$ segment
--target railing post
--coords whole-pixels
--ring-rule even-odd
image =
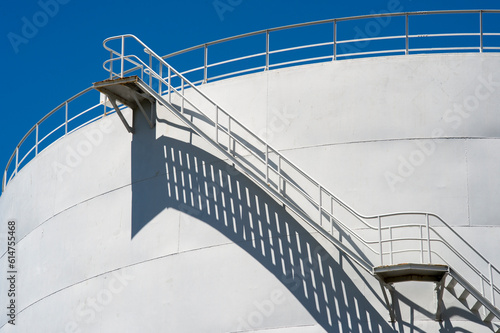
[[[334,206],[334,201],[333,196],[330,196],[331,200],[331,211],[330,209],[331,214],[330,218],[331,230],[331,234],[333,237],[333,217],[334,209],[333,204]]]
[[[322,225],[322,186],[319,184],[318,183],[319,193],[318,209],[319,211],[319,223],[321,227]]]
[[[160,66],[159,70],[159,73],[160,79],[158,79],[159,88],[158,89],[160,90],[158,90],[160,97],[162,93],[162,86],[163,82],[162,84],[163,74],[163,65],[160,61],[159,66]]]
[[[204,76],[203,83],[207,83],[208,77],[208,46],[206,43],[204,46]]]
[[[19,150],[19,146],[17,146],[16,149],[16,154],[15,169],[15,174],[17,177],[18,169],[18,160]]]
[[[432,263],[431,256],[431,250],[430,233],[430,227],[429,218],[429,214],[426,214],[426,220],[427,236],[428,254],[429,265],[430,264]]]
[[[181,93],[182,97],[181,106],[181,112],[183,115],[184,111],[185,105],[184,86],[184,79],[181,79]],[[169,95],[170,97],[170,92]]]
[[[489,275],[490,285],[491,299],[493,306],[496,306],[495,303],[494,287],[493,276],[493,269],[491,263],[489,263]]]
[[[218,106],[219,105],[215,104],[215,140],[217,144],[219,144],[218,137],[218,130],[219,126],[218,117]]]
[[[65,105],[65,136],[67,135],[68,131],[68,103],[66,100]]]
[[[409,18],[407,13],[405,16],[405,55],[408,55],[409,53]]]
[[[121,68],[120,77],[123,78],[124,68],[124,55],[125,47],[124,45],[125,41],[124,36],[121,36]]]
[[[36,126],[35,135],[36,138],[35,143],[35,156],[39,155],[38,154],[38,146],[39,130],[39,125],[37,122]]]
[[[484,284],[484,278],[483,274],[480,274],[479,276],[480,280],[481,290],[481,295],[483,296],[485,295]]]
[[[104,113],[103,116],[107,116],[107,106],[106,106],[108,98],[107,95],[104,95],[104,101],[103,105],[104,109]]]
[[[484,52],[483,51],[483,10],[480,10],[480,53]]]
[[[152,59],[152,55],[153,54],[149,53],[149,69],[150,67],[149,76],[149,86],[152,87],[152,81],[153,77],[152,70],[153,72]]]
[[[171,86],[171,69],[172,68],[168,67],[168,93],[169,103],[171,103],[171,89],[172,91]]]
[[[228,116],[228,153],[231,154],[231,118],[232,117]]]
[[[379,238],[379,242],[380,260],[380,266],[384,265],[383,264],[383,252],[382,237],[382,233],[381,218],[382,217],[378,216],[378,224]]]
[[[390,246],[390,264],[393,265],[393,240],[392,227],[389,227]]]
[[[266,147],[265,155],[266,171],[265,177],[266,183],[267,184],[269,185],[269,146],[266,141],[265,147]]]
[[[333,60],[336,60],[337,54],[337,22],[338,21],[334,20],[334,25],[333,38],[334,38],[333,51],[334,57],[333,55]]]
[[[423,235],[423,225],[420,225],[420,244],[421,260],[421,264],[425,263],[424,262],[424,248],[423,244],[424,240]]]
[[[114,52],[110,51],[110,75],[109,79],[113,79],[113,62],[114,64],[113,57],[113,53]]]
[[[281,166],[281,155],[278,155],[278,191],[281,195],[282,191],[282,183]]]
[[[266,71],[269,70],[269,30],[266,30],[266,58],[265,69]]]

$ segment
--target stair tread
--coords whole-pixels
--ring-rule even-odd
[[[455,287],[457,285],[458,281],[456,279],[452,278],[449,283],[448,283],[446,287],[447,289],[451,289]]]
[[[458,298],[461,300],[465,300],[470,294],[470,291],[468,289],[464,289],[464,291],[462,292]]]
[[[493,312],[489,312],[485,317],[483,320],[485,322],[490,322],[496,317],[494,313]]]
[[[474,304],[470,309],[472,311],[477,311],[484,305],[478,300],[476,300],[476,302]]]

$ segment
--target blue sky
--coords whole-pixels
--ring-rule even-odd
[[[322,0],[303,1],[293,0],[204,0],[154,1],[150,0],[136,1],[124,0],[119,2],[87,0],[28,0],[10,1],[0,1],[0,55],[3,77],[0,83],[1,105],[2,114],[0,122],[0,164],[2,171],[19,141],[30,128],[47,113],[62,102],[95,82],[106,78],[106,73],[102,68],[102,62],[109,56],[102,46],[102,42],[106,37],[128,33],[135,34],[159,54],[166,54],[192,46],[230,36],[279,26],[318,20],[376,13],[386,11],[390,8],[400,8],[405,11],[464,9],[500,9],[499,0],[478,0],[474,1],[458,0],[381,0],[346,1]]]

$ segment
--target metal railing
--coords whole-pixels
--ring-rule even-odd
[[[202,118],[202,123],[196,126],[190,123],[197,133],[213,143],[223,151],[255,180],[288,205],[294,212],[341,246],[369,272],[376,265],[394,264],[407,259],[410,254],[416,254],[415,262],[446,263],[454,267],[475,284],[480,282],[483,293],[489,293],[493,305],[500,292],[494,281],[500,280],[500,271],[470,245],[437,215],[422,212],[385,214],[374,216],[363,216],[352,209],[248,129],[196,88],[198,84],[239,75],[276,68],[356,57],[434,52],[498,51],[500,42],[493,43],[485,39],[500,37],[500,32],[484,31],[484,15],[498,15],[500,10],[469,10],[371,15],[327,20],[264,30],[211,42],[160,57],[134,36],[128,35],[109,38],[103,43],[112,56],[103,65],[112,78],[136,73],[152,87],[166,104],[184,114],[185,110],[198,113]],[[83,115],[96,111],[101,104],[78,108],[85,110],[73,116],[69,116],[69,103],[77,100],[92,93],[89,88],[67,100],[50,112],[32,127],[19,143],[10,158],[4,171],[2,183],[2,191],[28,161],[61,137],[111,112],[104,102],[104,110],[93,117],[82,121]],[[463,15],[477,15],[477,31],[425,34],[419,34],[411,32],[412,18],[424,15]],[[390,34],[359,38],[344,38],[339,25],[344,22],[364,22],[382,18],[403,18],[404,33]],[[273,48],[271,34],[293,30],[326,25],[331,33],[331,39],[317,43]],[[258,36],[263,37],[264,43],[249,43],[254,52],[227,59],[209,59],[209,51],[218,46]],[[474,37],[478,39],[476,46],[444,47],[412,47],[412,40]],[[202,65],[185,69],[179,73],[164,60],[174,61],[178,57],[188,57],[189,53],[202,50]],[[137,54],[147,51],[147,61],[135,55],[125,53],[125,38],[133,38],[142,48]],[[40,127],[45,124],[51,126],[50,118],[58,113],[63,113],[64,119],[49,129],[49,133],[39,138]],[[359,43],[379,42],[404,42],[404,47],[360,47]],[[284,60],[278,56],[296,52],[328,48],[328,54],[308,53]],[[235,68],[231,65],[256,59],[257,64]],[[201,102],[194,103],[185,95],[188,88]],[[119,52],[106,45],[114,40],[119,40]],[[31,135],[36,136],[31,147],[27,142]],[[119,62],[120,69],[115,73],[112,65]],[[461,244],[459,251],[450,244]],[[228,65],[232,66],[220,71],[215,70]],[[187,80],[186,75],[194,76],[194,80]],[[69,123],[74,124],[74,129],[69,129]],[[192,65],[193,61],[187,61],[183,63]],[[20,152],[27,146],[27,153]],[[260,46],[262,51],[254,51]],[[447,252],[454,260],[450,260]]]
[[[107,38],[103,44],[112,56],[103,64],[113,78],[135,73],[143,79],[145,88],[195,132],[211,143],[258,184],[280,200],[296,214],[336,244],[364,268],[372,274],[375,266],[410,262],[431,263],[444,263],[458,271],[472,284],[481,286],[483,295],[488,292],[492,305],[496,304],[500,289],[493,283],[500,278],[500,271],[468,243],[459,234],[437,215],[424,212],[401,212],[371,216],[365,216],[355,211],[302,170],[233,117],[141,41],[132,34]],[[130,38],[138,46],[146,60],[142,60],[140,55],[123,53]],[[119,45],[114,49],[109,46],[117,41]],[[118,67],[118,72],[112,70]]]
[[[485,25],[485,17],[493,15],[498,23],[500,10],[458,10],[456,11],[440,11],[380,14],[341,18],[291,25],[234,36],[188,48],[162,57],[171,61],[181,60],[180,66],[191,66],[198,61],[200,65],[181,70],[180,74],[194,77],[190,79],[195,85],[226,78],[270,69],[310,63],[369,56],[443,52],[483,52],[500,51],[500,28],[496,31],[491,31],[491,26]],[[53,114],[78,97],[89,92],[89,88],[58,106],[33,126],[16,147],[7,164],[2,179],[2,193],[8,183],[31,158],[39,153],[38,144],[47,139],[36,140],[27,153],[20,153],[23,144],[31,133],[37,135],[39,126]],[[419,28],[419,24],[413,24],[413,19],[429,16],[441,16],[459,15],[460,23],[474,23],[475,31],[439,33],[430,33],[412,30],[413,27]],[[467,38],[475,37],[474,45],[466,44],[457,46],[435,47],[413,47],[412,41],[450,38],[454,39],[458,37]],[[274,41],[281,41],[285,38],[273,39],[274,33],[291,32],[290,40],[299,40],[299,36],[305,36],[306,43],[300,45],[286,46],[275,45]],[[236,51],[233,43],[243,42],[249,49],[249,53],[234,57],[219,58],[216,48],[222,46],[232,52],[222,52],[232,56]],[[317,43],[307,44],[312,35],[301,30],[312,28],[321,27],[317,34],[321,40]],[[359,31],[359,26],[365,29],[360,38],[350,38],[349,32]],[[201,53],[200,57],[190,57],[190,54],[197,51]],[[260,41],[246,42],[248,38],[260,38]],[[354,27],[342,27],[342,24],[358,24]],[[136,71],[134,67],[126,70],[124,74]],[[306,54],[293,55],[298,51],[307,51]],[[377,42],[391,42],[389,46],[384,44],[378,45]],[[208,55],[215,51],[215,60]],[[289,55],[291,56],[285,60],[279,57]],[[369,27],[375,27],[375,31],[369,31]],[[392,25],[394,19],[401,20]],[[56,137],[55,133],[51,132],[52,137]],[[61,126],[68,127],[67,122]],[[244,62],[255,60],[249,64]],[[60,126],[53,131],[59,130]],[[314,52],[321,49],[319,53]]]
[[[161,57],[175,67],[195,85],[226,78],[276,68],[312,63],[370,56],[393,55],[405,55],[421,53],[450,52],[500,52],[500,26],[494,23],[495,29],[484,22],[487,17],[492,22],[500,22],[500,10],[456,10],[454,11],[436,11],[377,14],[333,19],[297,24],[253,32],[222,39],[192,47],[166,55]],[[450,24],[449,31],[442,33],[428,33],[429,29],[437,32],[444,23],[439,18],[449,19],[458,22],[457,27]],[[288,32],[287,39],[295,44],[283,45],[283,38],[272,36]],[[247,51],[234,57],[237,48]],[[422,18],[430,18],[429,24],[422,23]],[[309,44],[313,36],[318,42]],[[188,57],[190,61],[181,61]],[[302,36],[305,43],[300,43]],[[433,17],[437,22],[432,22]]]
[[[8,184],[28,162],[55,142],[69,134],[109,114],[114,113],[113,109],[105,106],[101,103],[95,104],[88,101],[94,101],[99,100],[99,93],[92,88],[94,87],[89,87],[68,99],[49,112],[32,127],[24,136],[17,145],[14,151],[8,161],[3,173],[2,182],[2,194]],[[75,109],[80,112],[75,114],[71,113]],[[79,106],[72,106],[77,103]],[[100,107],[104,109],[99,111]]]

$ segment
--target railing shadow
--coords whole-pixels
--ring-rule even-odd
[[[362,292],[353,281],[367,281],[362,273],[344,255],[335,260],[317,240],[287,213],[285,209],[245,176],[223,161],[192,144],[164,136],[156,137],[155,130],[148,129],[141,115],[135,112],[134,124],[135,132],[132,142],[132,207],[131,238],[138,234],[157,215],[165,209],[171,208],[184,212],[184,216],[209,225],[242,248],[278,279],[294,296],[321,326],[328,332],[390,332],[395,330],[371,302],[376,298],[379,309],[384,306],[382,297],[368,285]],[[347,263],[357,272],[356,276],[348,276],[344,268]],[[370,295],[365,294],[369,289]]]
[[[241,150],[245,153],[243,154],[237,151],[240,149],[235,149],[234,139],[230,148],[232,152],[233,156],[254,172],[262,177],[265,176],[263,171],[259,169],[259,166],[253,166],[252,163],[254,157],[249,151],[259,156],[261,160],[265,160],[265,153],[259,148],[233,130],[232,134],[237,141],[239,141],[238,146],[247,147]],[[349,233],[344,230],[337,224],[333,223],[332,233],[334,229],[338,236],[338,240],[347,246],[366,263],[373,266],[372,261],[353,239]],[[307,194],[306,190],[282,169],[281,172],[285,180],[281,194],[288,200],[288,206],[307,217],[308,213],[302,209],[299,204],[295,202],[293,197],[289,196],[287,190],[287,186],[300,190]],[[203,117],[197,112],[188,108],[183,108],[182,113],[191,118],[191,123],[195,119],[199,122],[214,126],[214,124],[208,117]],[[275,161],[269,160],[269,164],[272,169],[278,170],[279,168]],[[169,105],[180,113],[182,108],[174,103]],[[189,128],[184,127],[183,130],[191,132],[191,136],[196,134]],[[269,182],[276,188],[279,186],[270,179]],[[168,123],[169,126],[174,126],[179,127],[179,125],[172,123]],[[224,149],[228,149],[227,145],[221,144]],[[219,125],[222,129],[227,130],[223,125]],[[157,120],[160,122],[166,122],[163,120]],[[325,220],[329,217],[324,216]]]

